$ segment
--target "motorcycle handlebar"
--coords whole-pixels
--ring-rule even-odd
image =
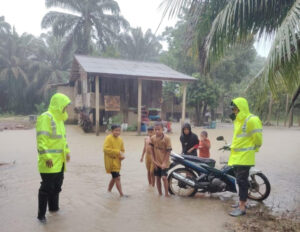
[[[230,151],[230,149],[231,151],[230,146],[226,145],[218,149],[219,150]]]

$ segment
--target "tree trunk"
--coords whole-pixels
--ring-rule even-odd
[[[288,106],[289,100],[289,96],[287,93],[286,98],[286,103],[285,116],[284,127],[286,127],[286,125],[288,117]]]
[[[278,128],[279,124],[280,112],[279,107],[276,113],[277,126]]]
[[[272,110],[273,102],[273,98],[271,93],[270,98],[268,110],[268,114],[266,122],[267,124],[268,126],[268,124],[271,125]]]
[[[211,119],[212,121],[216,121],[216,109],[212,108],[214,109],[211,109]]]
[[[196,126],[201,126],[203,122],[202,117],[202,103],[203,102],[199,103],[196,105],[195,114],[196,112],[195,116]]]
[[[171,117],[173,121],[174,119],[174,102],[175,100],[173,95],[172,99],[171,110]]]
[[[293,125],[293,119],[294,107],[293,105],[290,111],[289,118],[289,127],[292,127]]]

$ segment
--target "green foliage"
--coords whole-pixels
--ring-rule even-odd
[[[98,54],[96,50],[94,53],[91,54],[94,55],[101,54],[102,57],[109,58],[120,58],[120,54],[116,47],[112,46],[110,46],[106,48],[104,52],[101,53],[100,51]]]
[[[127,131],[137,131],[137,125],[130,125],[127,127]]]
[[[162,95],[164,100],[174,102],[175,104],[179,104],[181,100],[181,95],[182,95],[180,91],[181,85],[179,83],[173,82],[163,82],[163,84]]]
[[[144,61],[157,61],[163,45],[160,44],[160,37],[155,36],[149,28],[144,34],[141,28],[132,28],[121,34],[121,35],[117,46],[121,57],[129,60]]]
[[[211,79],[204,76],[201,76],[200,73],[197,73],[193,75],[198,80],[194,83],[192,83],[188,85],[187,92],[187,102],[188,106],[195,108],[195,114],[196,124],[198,125],[202,125],[203,121],[203,117],[205,113],[208,108],[213,109],[217,107],[220,94],[220,92],[218,88]]]
[[[200,63],[198,57],[198,46],[186,39],[187,31],[190,25],[191,19],[185,16],[176,24],[175,28],[167,28],[163,34],[169,45],[169,51],[163,54],[161,60],[168,65],[179,71],[183,72],[190,75],[196,73],[197,82],[190,84],[187,91],[187,100],[189,108],[194,112],[196,124],[201,125],[203,122],[203,117],[206,111],[214,111],[220,102],[224,101],[224,106],[229,105],[232,98],[243,94],[250,79],[249,74],[258,68],[250,66],[255,60],[256,52],[252,45],[252,41],[244,47],[237,47],[227,52],[226,56],[212,67],[210,73],[205,76],[199,74],[199,70]],[[209,26],[213,20],[213,15],[216,15],[219,9],[217,6],[219,6],[215,1],[211,1],[216,5],[211,6],[208,10],[203,13],[196,25],[198,30],[193,35],[197,42],[201,44],[205,39],[205,33],[209,33]],[[179,103],[181,99],[180,85],[169,83],[163,85],[163,98],[168,100],[173,99],[173,103]]]
[[[280,90],[283,84],[287,92],[294,93],[294,101],[300,92],[300,77],[299,73],[300,67],[300,44],[299,39],[300,17],[300,0],[233,0],[229,1],[225,0],[209,0],[199,1],[181,0],[177,1],[169,0],[164,0],[162,5],[165,7],[163,17],[168,16],[181,15],[187,8],[192,28],[188,31],[189,37],[194,37],[194,44],[196,44],[201,66],[201,71],[206,72],[210,72],[213,64],[223,57],[238,44],[247,44],[255,38],[259,39],[263,37],[273,38],[273,43],[266,62],[262,70],[255,74],[255,80],[251,83],[255,83],[261,78],[260,84],[264,85],[264,89],[270,89],[273,95],[281,94]]]
[[[120,125],[123,121],[123,115],[121,114],[116,114],[118,115],[113,116],[111,120],[112,124],[119,124]]]
[[[204,76],[200,75],[200,73],[197,73],[192,76],[198,79],[197,80],[197,81],[188,85],[187,94],[187,102],[190,106],[194,106],[198,104],[202,104],[203,100],[204,101],[209,105],[215,107],[218,99],[219,92],[216,86],[211,79],[208,78]]]
[[[18,35],[14,28],[8,27],[0,33],[0,106],[3,112],[13,112],[17,114],[26,114],[36,112],[35,106],[47,101],[53,90],[50,89],[50,84],[57,83],[67,83],[69,74],[68,70],[70,66],[72,58],[72,48],[69,52],[62,55],[63,39],[57,38],[50,33],[44,34],[39,38],[26,34]]]
[[[167,65],[181,72],[191,75],[194,73],[199,71],[197,66],[198,64],[198,58],[191,56],[189,48],[186,43],[186,36],[188,21],[184,18],[176,24],[174,28],[170,27],[166,28],[162,35],[164,39],[168,44],[168,51],[163,53],[162,54],[160,60]]]
[[[34,105],[36,110],[36,113],[39,115],[46,111],[47,111],[47,107],[49,107],[43,102],[39,104],[36,104]]]
[[[256,54],[255,49],[251,46],[247,48],[241,48],[230,51],[227,56],[223,58],[220,62],[213,67],[209,75],[227,92],[231,91],[231,87],[233,84],[237,84],[241,82],[244,78],[248,76],[250,71],[250,64],[254,61]]]
[[[64,0],[46,0],[46,5],[48,8],[57,7],[70,11],[71,13],[56,11],[49,11],[44,17],[42,21],[42,28],[51,28],[55,36],[66,37],[66,47],[70,44],[76,44],[76,52],[82,54],[89,54],[92,49],[93,39],[97,41],[97,45],[101,51],[105,51],[106,48],[112,44],[114,39],[116,39],[121,28],[127,28],[129,25],[127,21],[120,15],[120,11],[118,3],[113,0],[76,0],[72,1]]]
[[[262,83],[268,85],[273,94],[280,94],[280,91],[276,91],[284,84],[288,92],[293,93],[300,86],[299,69],[299,46],[300,8],[300,0],[263,0],[259,2],[252,0],[234,0],[227,3],[223,10],[219,13],[215,19],[209,34],[207,38],[207,42],[205,46],[205,52],[201,58],[208,69],[210,64],[214,62],[225,54],[227,50],[238,44],[245,42],[254,37],[260,37],[265,36],[274,37],[274,39],[268,58],[259,77],[264,79]]]

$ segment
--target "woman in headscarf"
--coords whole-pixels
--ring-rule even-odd
[[[195,146],[199,144],[198,136],[196,134],[192,133],[190,124],[189,123],[185,123],[182,128],[182,136],[181,134],[180,139],[182,146],[182,153],[186,155],[190,155],[197,156],[197,150]]]

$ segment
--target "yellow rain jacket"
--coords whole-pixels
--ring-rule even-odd
[[[67,112],[63,113],[63,109],[71,102],[69,98],[63,94],[57,93],[52,96],[49,107],[47,112],[45,112],[38,117],[36,125],[37,148],[38,152],[38,168],[40,173],[57,173],[61,172],[62,167],[66,162],[66,156],[70,151],[66,139],[66,134],[64,125],[64,121],[67,120],[68,116]],[[50,168],[46,166],[46,160],[52,160],[53,166]],[[66,165],[63,166],[66,167]]]
[[[259,151],[262,144],[262,124],[259,118],[249,112],[249,108],[247,100],[240,97],[233,100],[233,103],[238,107],[239,111],[234,122],[234,131],[233,138],[231,146],[231,152],[228,164],[229,166],[240,165],[252,166],[255,165],[255,152]]]
[[[123,141],[120,137],[116,137],[111,134],[110,133],[105,139],[103,147],[104,157],[105,166],[106,170],[107,173],[116,172],[120,172],[121,166],[121,160],[119,159],[120,153],[121,152],[125,152]]]

